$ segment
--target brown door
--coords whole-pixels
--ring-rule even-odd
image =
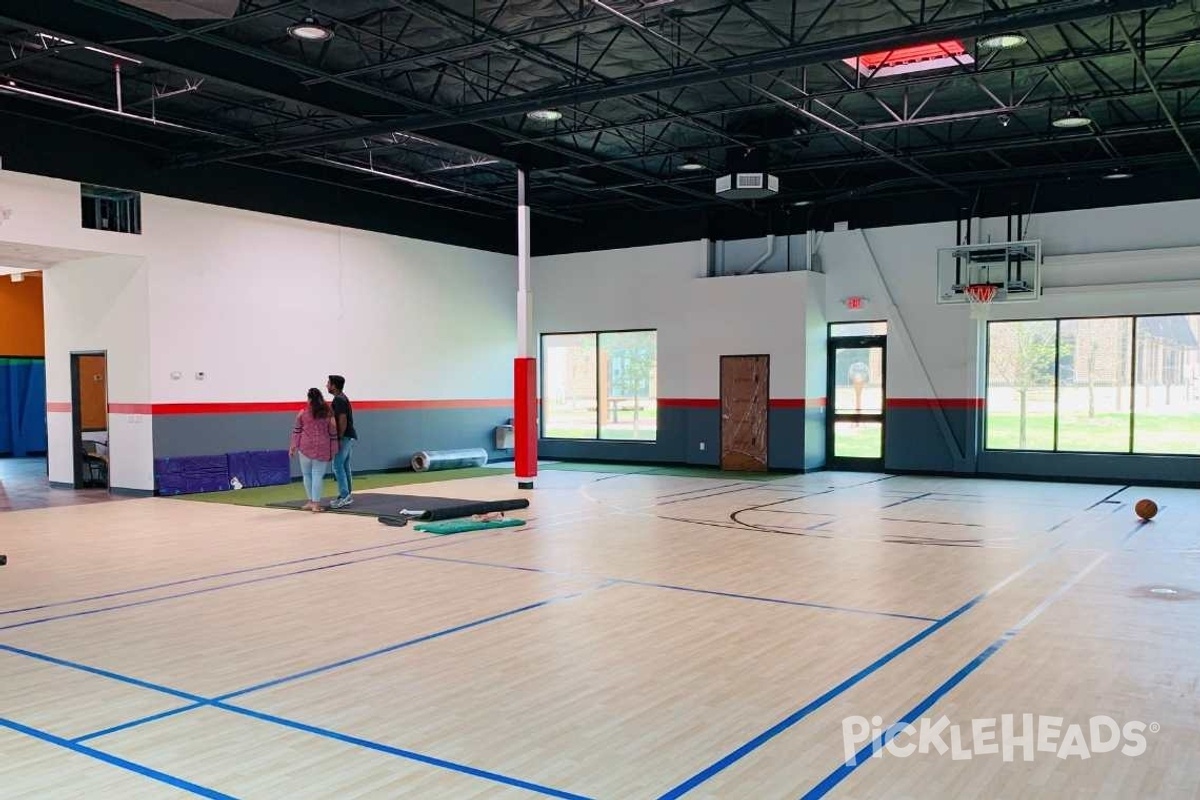
[[[763,355],[746,356],[721,356],[721,469],[742,471],[766,471],[768,467],[767,432],[769,400],[769,356]]]

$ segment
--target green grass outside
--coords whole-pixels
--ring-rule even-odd
[[[834,457],[843,458],[868,458],[877,459],[881,456],[882,448],[882,427],[877,423],[864,423],[856,427],[851,423],[842,422],[835,425],[834,446]]]
[[[1084,412],[1065,412],[1059,419],[1058,450],[1069,452],[1108,452],[1123,453],[1129,451],[1129,413],[1097,414],[1091,418]],[[1153,414],[1137,413],[1134,434],[1134,453],[1200,455],[1200,414]],[[1054,445],[1054,418],[1052,413],[1028,414],[1026,420],[1026,440],[1023,448],[1020,442],[1018,413],[988,413],[986,444],[989,449],[1052,450]]]

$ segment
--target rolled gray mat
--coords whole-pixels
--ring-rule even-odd
[[[412,458],[412,469],[417,472],[445,469],[452,469],[472,467],[480,467],[486,465],[488,458],[487,451],[481,448],[437,451],[419,451]]]

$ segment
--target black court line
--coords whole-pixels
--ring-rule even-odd
[[[0,616],[46,609],[111,598],[220,578],[331,558],[406,544],[427,541],[423,538],[413,538],[360,548],[306,557],[254,567],[250,567],[129,589],[116,591],[63,601],[57,601],[21,608],[0,611]]]
[[[602,580],[609,584],[619,584],[634,585],[777,604],[808,607],[825,610],[932,622],[935,618],[898,612],[880,611],[820,603],[759,596],[631,579],[558,572],[531,567],[517,566],[470,559],[453,558],[441,556],[425,556],[410,552],[395,553],[401,557],[450,562],[480,567],[538,572],[573,578]]]
[[[658,495],[656,499],[660,499],[707,491],[713,491],[726,488],[740,486],[742,482],[721,484],[715,487],[706,487]]]
[[[884,509],[891,508],[928,497],[934,494],[933,492],[925,492],[927,493],[920,494],[881,506],[880,509]]]
[[[388,552],[344,561],[221,584],[215,586],[164,595],[151,598],[50,616],[0,626],[0,631],[13,629],[141,606],[233,588],[292,577],[330,569],[335,569],[390,557],[398,552]],[[441,537],[431,536],[425,539],[407,540],[411,542],[427,542],[434,541],[438,543],[410,549],[414,552],[456,545],[466,540],[452,541],[436,541]],[[473,541],[490,536],[498,535],[500,531],[480,531]],[[524,530],[519,528],[508,528],[504,532],[516,532]],[[394,545],[384,545],[380,547],[390,547]]]
[[[1090,510],[1100,505],[1111,501],[1115,497],[1130,488],[1130,486],[1124,486],[1112,492],[1108,495],[1090,506],[1086,510]]]

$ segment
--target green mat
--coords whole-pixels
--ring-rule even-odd
[[[510,518],[487,521],[459,520],[451,520],[418,524],[414,526],[414,530],[440,535],[444,535],[485,529],[514,527],[524,525],[525,521],[520,519]]]
[[[493,468],[469,468],[418,473],[405,471],[403,472],[355,475],[353,489],[355,493],[397,486],[512,474],[512,469]],[[201,502],[257,507],[267,507],[274,504],[305,500],[302,482],[294,482],[284,485],[199,494],[173,496],[172,499]],[[331,499],[337,496],[336,480],[327,477],[323,492],[324,498]]]

